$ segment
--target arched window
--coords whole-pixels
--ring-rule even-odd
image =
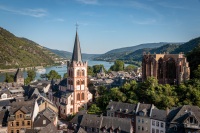
[[[80,81],[78,79],[77,84],[78,85],[80,85]]]
[[[166,63],[166,78],[168,79],[168,83],[173,84],[174,84],[174,82],[176,78],[176,64],[174,59],[173,58],[169,58]]]
[[[77,76],[80,76],[80,70],[77,70]]]
[[[81,82],[82,86],[84,84],[84,80],[82,80]]]
[[[84,93],[82,93],[81,96],[82,100],[84,100]]]
[[[158,61],[158,76],[157,74],[158,78],[159,79],[163,79],[163,59],[161,57]]]
[[[80,94],[78,92],[77,96],[77,100],[80,101]]]
[[[86,75],[85,74],[84,70],[82,70],[82,76]]]

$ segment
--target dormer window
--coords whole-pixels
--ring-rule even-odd
[[[144,116],[144,112],[139,112],[139,116]]]

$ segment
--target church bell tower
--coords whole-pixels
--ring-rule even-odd
[[[68,71],[67,69],[68,76],[67,83],[68,81],[67,89],[73,91],[73,102],[70,103],[73,105],[73,112],[74,114],[78,112],[80,108],[87,108],[88,96],[91,93],[88,91],[87,82],[87,62],[83,62],[82,59],[80,43],[78,33],[76,29],[76,33],[74,45],[72,57],[71,61],[68,64]]]

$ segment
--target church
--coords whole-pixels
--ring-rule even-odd
[[[83,62],[81,52],[81,50],[79,38],[77,30],[76,33],[73,51],[72,58],[70,62],[68,62],[67,67],[67,75],[68,73],[67,83],[66,87],[59,86],[59,91],[55,92],[54,93],[51,89],[48,96],[49,98],[57,107],[58,108],[60,117],[65,118],[70,115],[77,113],[79,110],[83,109],[87,109],[87,103],[91,101],[92,99],[92,95],[89,91],[87,85],[87,66],[88,66],[87,62]]]
[[[190,71],[189,64],[186,57],[183,56],[185,55],[181,53],[179,54],[170,54],[166,53],[162,54],[148,54],[144,53],[143,55],[142,66],[142,79],[143,81],[147,79],[147,77],[154,77],[159,80],[157,81],[161,84],[179,84],[186,81],[190,78]]]

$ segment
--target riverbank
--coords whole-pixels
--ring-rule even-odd
[[[33,70],[37,69],[41,69],[45,67],[42,66],[37,66],[33,67],[29,67],[23,68],[19,68],[21,71],[25,71],[35,69]],[[14,68],[12,69],[0,69],[0,73],[11,73],[16,72],[18,68]]]

